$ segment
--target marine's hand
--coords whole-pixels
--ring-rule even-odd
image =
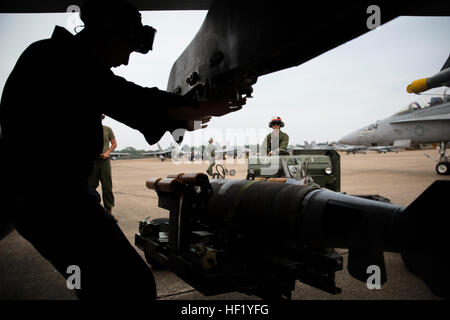
[[[102,159],[108,159],[110,155],[108,152],[103,153],[101,155]]]
[[[209,122],[213,116],[219,117],[238,110],[242,109],[242,105],[246,102],[245,98],[236,102],[232,103],[224,101],[217,101],[201,102],[196,106],[191,106],[189,105],[180,107],[168,108],[168,114],[171,119],[177,121],[187,121],[186,129],[190,130],[190,131],[206,127],[205,123]],[[194,121],[201,122],[201,125],[194,126]]]
[[[200,102],[199,110],[206,113],[207,115],[219,117],[238,110],[242,109],[242,105],[246,104],[246,99],[244,98],[234,102],[230,102],[223,100],[216,100],[212,101]]]
[[[187,120],[186,122],[185,129],[189,130],[187,131],[192,131],[205,128],[209,125],[205,124],[210,121],[211,118],[210,115],[199,120]]]

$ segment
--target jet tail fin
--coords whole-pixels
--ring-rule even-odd
[[[450,68],[450,53],[449,56],[443,66],[440,71],[442,71],[448,68]]]

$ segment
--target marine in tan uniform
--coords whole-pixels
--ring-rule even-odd
[[[103,205],[105,209],[108,213],[112,214],[112,209],[114,206],[114,197],[112,187],[112,179],[110,157],[110,153],[114,151],[117,146],[117,143],[113,132],[111,128],[103,125],[103,149],[101,154],[94,162],[94,167],[91,175],[88,181],[89,186],[95,190],[98,186],[100,181],[102,188],[102,195]],[[105,114],[101,114],[102,120],[105,118]]]

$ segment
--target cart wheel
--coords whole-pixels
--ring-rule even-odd
[[[440,175],[449,175],[450,171],[450,163],[448,162],[441,162],[436,165],[436,172]]]

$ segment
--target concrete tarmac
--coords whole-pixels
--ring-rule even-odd
[[[450,176],[438,176],[435,171],[435,163],[423,154],[428,154],[436,158],[437,150],[415,150],[396,153],[379,154],[373,153],[351,155],[341,154],[341,190],[350,194],[378,194],[390,199],[392,203],[406,207],[416,198],[436,179],[450,180]],[[157,207],[157,196],[155,192],[147,189],[145,185],[146,179],[152,177],[164,177],[171,173],[188,172],[204,172],[208,166],[207,162],[178,164],[169,160],[162,162],[158,159],[141,159],[137,160],[120,160],[112,161],[113,187],[116,200],[116,206],[113,211],[121,228],[130,242],[134,245],[134,236],[138,229],[138,221],[150,216],[151,218],[168,217],[167,211]],[[65,279],[25,240],[15,230],[0,242],[0,300],[43,299],[77,299],[72,291],[67,289]],[[358,299],[367,300],[374,299],[413,300],[417,299],[432,300],[439,298],[432,294],[422,280],[406,270],[399,254],[385,252],[388,282],[379,289],[369,290],[365,284],[351,277],[346,270],[347,262],[347,250],[338,250],[344,257],[344,270],[336,273],[336,282],[338,287],[342,288],[342,294],[332,295],[298,282],[292,296],[296,300],[349,300]],[[171,272],[166,270],[153,270],[157,285],[158,299],[201,300],[205,299],[218,300],[234,300],[257,299],[257,297],[234,292],[210,297],[206,297],[191,287]],[[224,167],[238,171],[232,179],[243,179],[246,175],[246,161],[240,158],[237,163],[224,163]],[[143,253],[137,249],[142,258]]]

